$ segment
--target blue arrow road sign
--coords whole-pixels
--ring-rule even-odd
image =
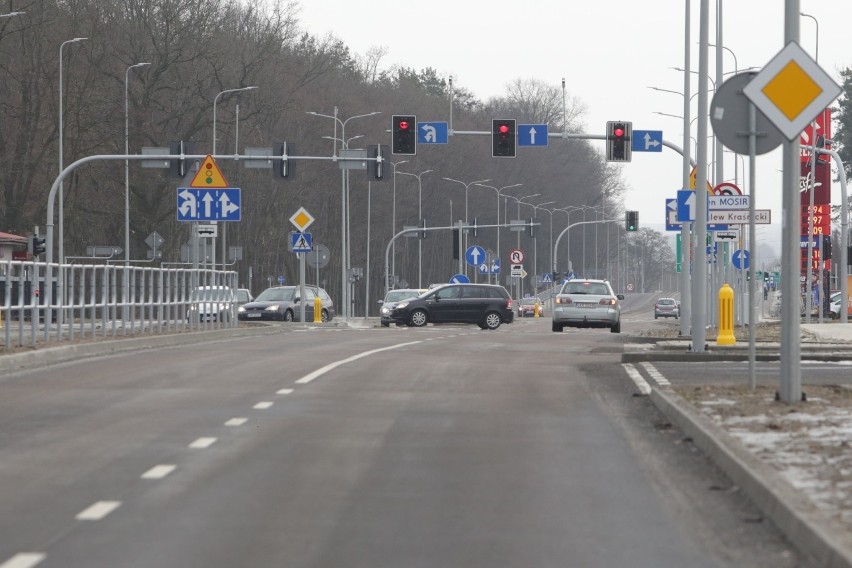
[[[240,188],[217,189],[197,188],[177,188],[177,221],[240,221]]]
[[[501,263],[499,259],[500,258],[495,258],[492,262],[491,269],[491,273],[494,274],[500,274],[501,272]]]
[[[548,146],[548,126],[545,124],[519,124],[517,127],[517,146]]]
[[[485,249],[479,246],[474,245],[469,247],[466,251],[465,256],[468,265],[476,267],[482,263],[486,257],[486,253]]]
[[[462,274],[456,274],[450,278],[449,283],[455,284],[464,283],[469,283],[470,281],[466,275]]]
[[[448,144],[448,122],[418,122],[417,127],[418,143],[423,144]]]
[[[636,152],[662,152],[662,146],[663,135],[662,131],[638,130],[633,130],[632,135],[632,150]]]
[[[677,222],[677,198],[667,198],[665,201],[666,205],[665,210],[665,231],[681,231],[681,223]]]
[[[678,190],[677,195],[677,220],[680,222],[691,222],[695,221],[696,201],[696,192],[689,190]]]
[[[735,268],[740,269],[749,269],[749,260],[750,254],[748,250],[743,249],[739,249],[733,252],[732,262]]]
[[[313,248],[312,245],[312,233],[291,232],[291,251],[295,253],[311,252]]]

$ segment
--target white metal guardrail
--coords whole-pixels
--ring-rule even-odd
[[[47,263],[24,261],[0,261],[0,314],[2,321],[0,332],[0,347],[5,348],[92,339],[99,337],[170,333],[231,327],[237,327],[236,291],[238,283],[236,272],[183,268],[164,268],[85,264],[52,265],[52,282],[45,282]]]

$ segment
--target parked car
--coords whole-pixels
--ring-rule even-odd
[[[377,302],[381,305],[380,313],[381,325],[388,328],[393,321],[391,316],[393,309],[400,301],[408,299],[415,298],[428,290],[422,289],[396,289],[389,291],[384,299]]]
[[[417,297],[397,303],[391,314],[392,320],[397,323],[421,328],[428,323],[475,323],[482,329],[496,330],[502,323],[512,323],[514,316],[511,297],[504,287],[498,285],[478,284],[445,284]]]
[[[242,321],[272,320],[283,321],[299,321],[300,304],[302,300],[299,295],[299,286],[275,286],[265,290],[253,301],[245,304],[237,309],[238,319]],[[314,314],[314,300],[318,295],[322,304],[321,318],[323,322],[331,321],[335,314],[333,302],[325,290],[314,286],[305,286],[305,319],[313,322]]]
[[[535,317],[536,313],[540,316],[543,314],[543,306],[541,302],[538,298],[523,298],[518,304],[518,317]]]
[[[832,293],[829,299],[829,314],[831,319],[840,319],[840,310],[843,303],[841,300],[841,291],[837,291]]]
[[[612,333],[620,333],[620,326],[621,308],[620,301],[624,299],[623,295],[614,293],[608,281],[603,280],[575,279],[564,283],[554,299],[554,306],[552,318],[552,332],[562,332],[565,326],[582,328],[593,327],[608,327]]]
[[[678,320],[679,316],[679,304],[674,298],[659,298],[655,304],[654,309],[654,318],[657,319],[660,317],[673,317]]]
[[[190,304],[186,315],[188,320],[203,322],[230,321],[232,316],[232,307],[235,301],[234,290],[226,286],[199,286],[190,293]]]
[[[250,302],[254,300],[254,298],[249,290],[245,288],[238,288],[236,291],[236,302],[238,307]]]

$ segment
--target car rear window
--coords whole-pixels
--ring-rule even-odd
[[[608,287],[602,283],[578,282],[574,283],[570,282],[565,284],[562,293],[567,294],[579,294],[602,295],[609,295],[610,293]]]
[[[675,301],[672,299],[660,299],[659,301],[658,299],[658,304],[663,305],[674,305]]]

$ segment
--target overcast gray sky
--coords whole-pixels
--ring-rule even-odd
[[[682,116],[683,100],[679,95],[651,90],[648,85],[682,92],[683,74],[670,68],[683,66],[684,0],[600,0],[592,3],[573,0],[432,0],[417,3],[406,0],[300,0],[302,28],[316,35],[334,34],[359,55],[378,45],[388,49],[382,68],[398,64],[417,69],[433,67],[442,75],[452,75],[455,85],[469,90],[482,100],[505,94],[505,84],[517,78],[533,78],[559,87],[564,76],[569,95],[578,97],[589,108],[582,120],[588,133],[603,134],[607,120],[631,120],[635,130],[662,130],[665,139],[681,145],[683,133],[681,120],[658,115],[656,111]],[[734,55],[739,69],[764,66],[784,45],[784,0],[726,0],[723,6],[723,44],[733,52],[724,51],[724,72],[734,71]],[[667,148],[663,153],[634,153],[632,162],[624,166],[624,176],[630,187],[625,199],[626,208],[640,211],[640,225],[663,231],[665,198],[674,198],[681,184],[681,157]],[[812,18],[802,17],[800,45],[840,84],[838,71],[852,66],[852,44],[849,40],[852,9],[851,0],[830,1],[801,0],[801,10],[816,18],[820,35],[817,55],[817,25]],[[772,225],[758,231],[780,254],[781,196],[780,149],[758,158],[756,208],[772,210]],[[692,40],[697,44],[699,2],[692,0]],[[725,180],[734,180],[734,155],[725,154]],[[711,43],[715,35],[715,1],[711,1]],[[832,203],[840,203],[839,183],[832,186]],[[692,69],[698,70],[697,45],[692,49]],[[715,58],[711,48],[710,61],[711,78],[715,79]],[[741,187],[745,162],[737,157]],[[417,117],[421,120],[447,120],[447,116]],[[691,114],[698,107],[694,97]],[[506,180],[507,184],[524,180]],[[460,172],[443,172],[451,176]]]

